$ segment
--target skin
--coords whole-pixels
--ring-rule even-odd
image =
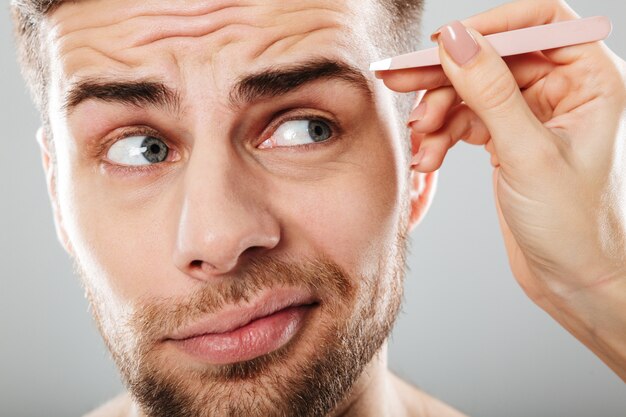
[[[228,2],[187,1],[182,17],[178,1],[122,1],[110,2],[95,1],[64,4],[46,19],[47,46],[52,64],[49,111],[55,155],[41,130],[40,141],[59,238],[67,251],[81,265],[83,282],[95,305],[101,331],[108,340],[145,299],[182,299],[202,287],[228,280],[252,258],[267,255],[301,258],[324,253],[353,276],[372,275],[377,269],[380,255],[393,246],[400,229],[414,227],[426,212],[435,188],[436,174],[418,174],[408,168],[404,132],[399,132],[390,93],[373,75],[364,71],[372,90],[372,98],[343,80],[316,81],[290,94],[234,107],[229,101],[230,86],[243,75],[273,66],[285,66],[318,56],[340,60],[364,69],[374,56],[363,24],[372,7],[359,2],[308,1],[291,6],[278,2],[250,2],[239,8]],[[453,417],[460,414],[406,384],[387,370],[386,349],[383,345],[333,415],[419,415],[426,410]],[[99,80],[106,76],[113,79],[157,78],[179,93],[179,110],[164,106],[141,106],[88,100],[67,111],[63,101],[74,84],[86,78]],[[282,146],[259,148],[280,118],[271,116],[282,109],[330,118],[342,127],[338,139],[300,150]],[[166,140],[172,151],[166,162],[130,171],[109,159],[108,148],[125,135],[136,135],[136,126],[148,126],[151,133]],[[102,414],[140,415],[139,409],[127,396],[112,403]],[[168,351],[164,366],[176,366],[184,359],[179,352]],[[393,294],[388,290],[376,304],[382,313]],[[318,322],[338,320],[327,313]],[[365,285],[355,282],[365,300]]]

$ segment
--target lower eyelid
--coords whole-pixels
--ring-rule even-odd
[[[126,176],[130,175],[140,177],[150,175],[157,171],[163,171],[176,161],[168,161],[155,164],[141,165],[122,165],[103,160],[102,163],[104,169],[114,175]]]

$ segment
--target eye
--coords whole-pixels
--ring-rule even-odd
[[[313,119],[304,119],[300,120],[293,120],[282,123],[275,131],[272,136],[258,146],[262,149],[274,147],[282,147],[303,145],[307,144],[323,142],[331,138],[333,133],[329,124],[321,120]]]
[[[107,158],[116,163],[123,165],[129,165],[133,166],[154,164],[166,161],[169,151],[169,147],[161,140],[155,137],[149,136],[133,136],[119,140],[110,147],[107,154]]]

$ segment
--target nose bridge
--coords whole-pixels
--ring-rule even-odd
[[[207,279],[214,275],[227,273],[237,266],[245,252],[252,248],[269,250],[277,245],[280,237],[280,230],[277,222],[268,211],[254,177],[248,174],[244,162],[233,149],[226,146],[213,146],[210,150],[206,149],[195,153],[189,160],[183,183],[183,201],[178,228],[175,261],[179,269],[197,279]]]

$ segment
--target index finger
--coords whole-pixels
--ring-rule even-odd
[[[376,78],[382,79],[387,87],[395,91],[403,93],[419,90],[429,90],[438,88],[444,86],[450,86],[451,84],[441,66],[428,66],[430,67],[413,68],[397,70],[383,71],[375,71]]]

